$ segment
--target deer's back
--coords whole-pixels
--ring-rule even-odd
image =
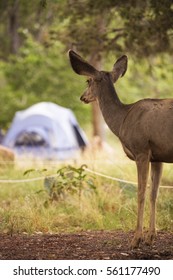
[[[120,139],[124,147],[132,153],[135,157],[138,153],[145,152],[149,150],[151,151],[151,161],[173,162],[173,99],[145,99],[132,104],[129,110],[126,115],[121,127],[120,134]]]

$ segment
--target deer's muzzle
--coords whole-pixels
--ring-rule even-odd
[[[80,98],[81,101],[87,104],[89,103],[89,102],[83,94]]]

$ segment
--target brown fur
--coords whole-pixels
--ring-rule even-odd
[[[81,57],[71,50],[70,49],[69,54],[72,67],[77,74],[90,76],[89,77],[88,87],[80,99],[86,103],[94,101],[98,102],[104,118],[109,127],[120,140],[124,150],[128,157],[136,162],[138,177],[138,205],[137,224],[135,234],[131,244],[131,248],[138,247],[143,238],[143,223],[145,196],[150,164],[151,164],[151,173],[150,218],[149,230],[145,240],[148,245],[152,243],[156,233],[155,218],[157,194],[162,172],[162,162],[173,163],[173,99],[144,99],[132,104],[123,104],[119,99],[113,85],[119,78],[125,74],[127,67],[127,57],[125,56],[120,57],[114,65],[112,72],[99,71],[84,61]]]

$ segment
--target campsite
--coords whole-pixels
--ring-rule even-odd
[[[1,105],[0,128],[0,260],[173,260],[173,174],[172,170],[173,154],[172,138],[173,76],[173,10],[172,1],[135,1],[130,0],[126,2],[109,0],[55,1],[46,0],[36,1],[2,0],[0,7],[0,87]]]
[[[52,159],[63,160],[73,158],[78,150],[84,148],[87,144],[86,137],[80,127],[73,113],[70,109],[64,108],[53,103],[49,102],[43,102],[37,103],[23,111],[17,112],[12,123],[12,124],[2,142],[3,145],[15,151],[19,155],[30,156],[36,158],[38,157],[44,160],[54,160]]]

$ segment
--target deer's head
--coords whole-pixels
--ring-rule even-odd
[[[118,78],[123,76],[125,73],[127,69],[127,56],[124,55],[119,58],[116,62],[113,67],[113,69],[111,72],[99,71],[97,70],[91,65],[76,53],[74,51],[70,50],[69,49],[69,54],[71,65],[73,69],[77,74],[82,75],[89,77],[88,81],[87,79],[88,86],[84,93],[83,94],[80,99],[84,102],[87,103],[93,102],[93,101],[97,100],[102,88],[105,83],[110,83],[110,81],[114,83],[118,80]]]

